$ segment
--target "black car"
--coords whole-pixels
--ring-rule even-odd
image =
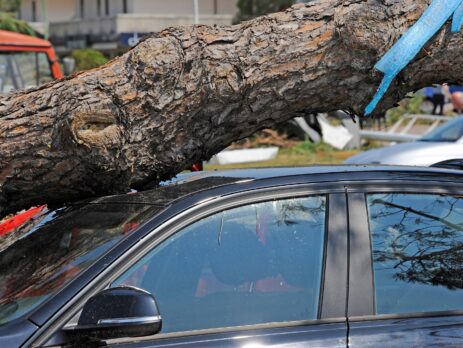
[[[405,167],[328,166],[324,167],[244,170],[191,174],[149,191],[101,198],[47,211],[22,227],[0,238],[0,347],[114,346],[119,347],[353,347],[386,346],[390,347],[463,346],[463,170]]]

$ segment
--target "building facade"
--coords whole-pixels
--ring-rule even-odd
[[[65,54],[73,49],[89,47],[116,54],[134,45],[144,35],[151,32],[155,32],[167,27],[193,24],[197,18],[201,24],[217,24],[224,25],[231,24],[237,10],[237,0],[197,0],[199,17],[195,17],[194,0],[51,0],[22,0],[19,14],[20,18],[30,22],[35,28],[48,34],[58,53]]]

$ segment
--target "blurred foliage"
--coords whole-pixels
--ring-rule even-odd
[[[255,17],[263,15],[270,13],[281,11],[293,5],[296,2],[293,0],[238,0],[238,6],[239,12],[235,21],[236,23],[254,18]]]
[[[8,12],[12,13],[17,12],[20,6],[21,0],[0,0],[0,11],[3,12]]]
[[[38,36],[37,33],[26,21],[17,19],[10,14],[5,12],[0,12],[0,29],[32,36]]]
[[[108,62],[109,60],[103,53],[97,50],[91,49],[76,49],[78,50],[73,50],[71,56],[75,59],[76,63],[76,71],[81,71],[96,68]]]
[[[328,144],[322,142],[320,143],[314,143],[307,139],[307,140],[300,142],[296,145],[291,148],[291,152],[302,155],[307,155],[315,153],[329,153],[337,150]]]
[[[406,96],[408,97],[398,103],[400,105],[387,111],[386,116],[388,124],[393,124],[399,120],[403,115],[408,114],[421,114],[421,106],[424,100],[424,96],[422,92],[417,92],[415,93],[411,93]]]

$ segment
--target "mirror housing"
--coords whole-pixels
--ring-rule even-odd
[[[73,327],[66,327],[62,330],[73,339],[80,340],[95,339],[104,340],[117,338],[150,336],[160,332],[162,325],[162,320],[157,305],[153,296],[147,291],[133,287],[124,286],[104,290],[89,299],[84,306],[77,325]]]

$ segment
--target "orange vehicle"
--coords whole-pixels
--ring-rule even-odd
[[[63,77],[54,49],[49,41],[34,37],[8,31],[0,30],[0,94],[4,94],[16,89],[21,89],[35,86]]]

